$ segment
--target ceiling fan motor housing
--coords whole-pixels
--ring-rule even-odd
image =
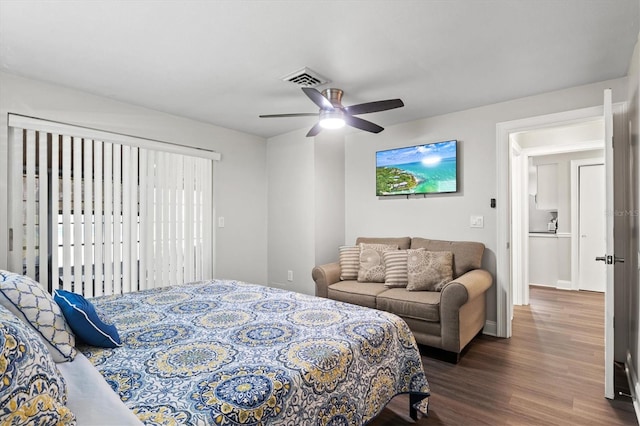
[[[335,108],[343,108],[341,101],[343,93],[342,89],[332,88],[327,88],[321,92],[324,97],[328,99]]]

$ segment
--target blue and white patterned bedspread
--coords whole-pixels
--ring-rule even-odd
[[[234,281],[215,280],[121,295],[95,298],[91,301],[117,325],[124,346],[110,349],[81,346],[81,350],[97,368],[129,408],[146,424],[233,425],[361,425],[374,418],[395,395],[405,392],[427,397],[429,389],[415,341],[405,322],[393,314],[292,292]],[[419,408],[424,412],[428,402],[424,398]]]

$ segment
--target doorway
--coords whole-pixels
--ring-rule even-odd
[[[578,270],[573,264],[579,265],[579,245],[573,243],[579,241],[579,205],[578,186],[577,165],[603,164],[604,129],[603,120],[599,117],[578,122],[512,133],[509,141],[519,154],[511,158],[511,172],[510,176],[512,207],[510,231],[512,242],[511,276],[512,298],[513,305],[527,305],[529,301],[529,283],[566,290],[578,290]],[[604,207],[595,212],[602,220]],[[597,185],[604,186],[604,174]]]
[[[521,230],[523,226],[516,226],[509,220],[513,216],[511,209],[519,204],[513,202],[513,188],[511,184],[513,135],[517,133],[595,120],[601,117],[605,118],[606,164],[615,164],[619,166],[615,168],[606,166],[607,178],[607,208],[612,212],[619,208],[623,211],[626,204],[626,165],[625,149],[612,152],[613,134],[623,142],[623,149],[628,140],[626,130],[626,103],[611,104],[611,90],[607,88],[604,92],[604,105],[500,123],[496,124],[496,140],[498,197],[505,201],[498,205],[497,220],[499,224],[497,234],[496,262],[497,266],[496,287],[497,318],[496,327],[496,335],[500,337],[511,337],[513,312],[513,281],[523,277],[512,275],[513,263],[518,262],[523,248],[514,246],[510,243],[517,241],[512,235],[512,230]],[[615,272],[613,267],[607,267],[607,290],[605,294],[606,305],[605,360],[605,396],[613,399],[613,364],[615,348],[615,359],[621,359],[618,349],[623,349],[624,337],[628,332],[628,326],[615,327],[615,346],[614,341],[613,312],[626,319],[626,309],[623,303],[623,292],[617,292],[614,310],[614,280],[624,286],[624,270],[621,265],[616,265]],[[607,259],[615,259],[609,252],[623,253],[629,236],[616,234],[615,248],[613,242],[613,224],[619,225],[617,229],[628,229],[625,219],[609,214],[607,218]]]
[[[513,317],[513,298],[514,288],[512,284],[515,278],[519,283],[523,279],[522,274],[514,277],[511,271],[520,270],[513,264],[518,262],[519,256],[512,260],[512,253],[521,253],[526,244],[522,243],[519,248],[513,245],[519,239],[514,239],[512,229],[523,230],[525,226],[521,223],[515,229],[512,225],[512,210],[519,207],[524,210],[524,203],[517,203],[515,198],[511,196],[511,178],[514,159],[513,157],[514,149],[513,137],[516,133],[587,122],[603,117],[603,106],[596,106],[587,108],[505,122],[496,124],[496,159],[497,169],[498,199],[504,201],[497,204],[497,223],[502,225],[498,226],[496,242],[496,308],[497,318],[495,332],[496,336],[506,338],[511,337],[512,331],[511,321]],[[616,114],[624,110],[624,104],[620,108],[617,103],[614,107]],[[521,220],[528,221],[527,213],[525,209]],[[553,149],[561,149],[562,145],[556,144]],[[540,149],[531,146],[531,150]],[[527,170],[526,166],[519,168]]]

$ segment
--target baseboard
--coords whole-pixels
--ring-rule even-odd
[[[492,336],[496,337],[497,335],[497,322],[495,321],[491,321],[487,320],[485,323],[484,329],[483,330],[483,334]]]
[[[572,283],[571,281],[563,280],[557,280],[556,288],[560,290],[572,290]]]
[[[634,368],[633,359],[631,353],[627,351],[625,366],[625,371],[629,385],[633,402],[633,404],[637,420],[640,421],[640,405],[638,399],[639,394],[640,396],[640,384],[638,381],[638,377]]]

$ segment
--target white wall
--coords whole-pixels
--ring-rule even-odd
[[[346,243],[353,242],[357,236],[417,236],[440,239],[481,241],[487,246],[482,265],[496,277],[496,259],[495,255],[497,234],[496,211],[490,207],[490,199],[496,197],[497,190],[496,171],[496,123],[588,107],[602,104],[604,88],[612,88],[615,102],[625,100],[627,96],[626,78],[623,78],[529,97],[389,127],[377,136],[363,132],[347,135],[345,149]],[[440,141],[459,139],[459,175],[460,191],[455,194],[406,199],[375,197],[375,151],[385,149]],[[496,321],[496,295],[495,286],[488,292],[487,313],[489,321]],[[484,215],[484,229],[469,228],[470,215]]]
[[[521,148],[539,148],[549,146],[569,146],[579,144],[584,144],[588,142],[598,141],[602,142],[604,139],[604,119],[599,119],[582,123],[546,129],[539,129],[525,132],[512,136]]]
[[[314,218],[315,185],[314,176],[314,139],[305,137],[306,129],[268,139],[267,145],[268,185],[269,190],[268,207],[268,285],[284,288],[308,294],[314,294],[314,286],[310,276],[314,263],[314,251],[315,239]],[[287,282],[287,271],[293,271],[293,282]]]
[[[640,136],[640,34],[632,57],[628,74],[628,100],[629,106],[628,110],[629,124],[629,152],[628,161],[630,181],[628,194],[629,202],[630,235],[628,253],[626,261],[628,277],[628,283],[627,294],[629,318],[628,325],[629,329],[628,336],[627,358],[628,366],[633,373],[632,385],[636,398],[635,403],[636,415],[640,417],[640,383],[637,376],[640,371],[640,274],[639,270],[640,248]]]
[[[314,153],[315,179],[315,264],[319,265],[335,261],[337,257],[337,247],[344,244],[345,230],[345,191],[344,180],[345,176],[344,147],[344,135],[340,132],[322,132],[314,140],[315,149]],[[311,276],[310,270],[308,276],[309,280]]]
[[[305,138],[305,129],[268,139],[267,147],[268,179],[269,183],[268,220],[268,279],[269,285],[312,295],[316,293],[311,275],[312,268],[316,265],[337,260],[338,246],[344,242],[344,141],[341,133],[324,132],[315,138]],[[287,281],[287,271],[293,271],[293,281]]]
[[[216,260],[216,276],[265,284],[267,278],[266,155],[266,141],[262,138],[96,96],[87,93],[0,72],[0,128],[5,130],[0,133],[0,170],[7,170],[7,113],[14,113],[148,138],[214,150],[222,154],[222,160],[216,164],[215,176],[216,216],[225,216],[225,228],[217,228]],[[7,213],[4,203],[0,208],[0,239],[6,252],[7,232]],[[0,175],[0,197],[6,198],[6,175]],[[6,259],[0,256],[0,268],[6,267]]]

